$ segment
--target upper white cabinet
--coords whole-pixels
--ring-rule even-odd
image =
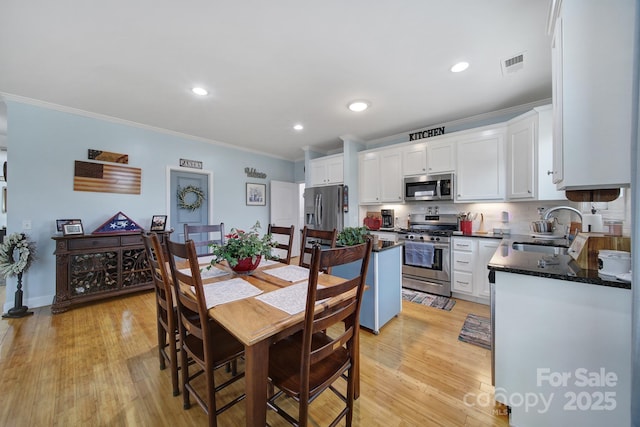
[[[435,141],[429,141],[427,144],[427,174],[436,174],[450,172],[455,172],[456,162],[455,153],[456,155],[455,138],[443,138]]]
[[[552,109],[550,105],[537,108],[513,119],[508,122],[507,135],[507,200],[558,200],[565,199],[564,192],[557,191],[550,175],[552,164],[552,152],[551,148],[552,142]]]
[[[464,135],[457,143],[456,192],[456,201],[499,200],[505,200],[505,153],[504,144],[506,128],[489,128]]]
[[[310,186],[318,186],[338,184],[343,183],[344,177],[343,154],[338,154],[310,160]]]
[[[403,186],[402,165],[402,154],[400,150],[394,149],[386,149],[360,153],[359,156],[359,191],[361,204],[392,203],[401,203],[403,200],[402,190]]]
[[[630,156],[632,121],[634,35],[637,1],[631,0],[601,1],[563,0],[554,2],[552,14],[555,19],[553,27],[552,52],[552,79],[554,118],[554,158],[553,179],[559,189],[591,189],[630,186]]]
[[[427,170],[427,144],[423,142],[410,145],[402,148],[403,166],[403,176],[426,174]]]

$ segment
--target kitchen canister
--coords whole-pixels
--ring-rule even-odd
[[[631,257],[629,252],[614,250],[600,250],[598,254],[598,272],[603,275],[614,276],[624,273],[628,273],[631,269]]]

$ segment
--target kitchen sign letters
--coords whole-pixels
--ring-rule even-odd
[[[422,131],[416,132],[409,134],[409,141],[411,141],[437,136],[445,134],[445,128],[444,126],[438,127]]]

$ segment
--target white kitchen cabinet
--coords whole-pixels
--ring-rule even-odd
[[[565,193],[557,190],[550,175],[552,168],[552,107],[549,105],[536,108],[509,121],[507,131],[507,199],[512,201],[523,200],[565,200]]]
[[[402,156],[400,150],[392,149],[364,152],[359,154],[359,184],[360,204],[393,203],[401,203],[403,199]]]
[[[401,203],[403,199],[402,153],[398,150],[392,149],[390,150],[384,150],[380,152],[379,176],[380,196],[381,203]]]
[[[441,139],[427,142],[427,170],[429,174],[437,174],[451,172],[455,172],[456,164],[456,153],[455,138],[443,138]]]
[[[487,265],[500,244],[500,239],[465,237],[454,236],[452,239],[452,291],[455,297],[489,305],[490,291]]]
[[[342,154],[338,154],[310,160],[309,164],[310,168],[310,186],[318,186],[340,184],[344,182],[344,173],[343,156]]]
[[[510,426],[630,426],[632,367],[631,353],[632,303],[631,290],[535,276],[496,271],[495,276],[494,313],[495,329],[494,334],[495,380],[496,400],[511,406]],[[535,403],[530,399],[526,405],[518,397],[526,399],[536,396]]]
[[[398,241],[398,234],[394,232],[372,231],[371,230],[371,234],[375,236],[378,236],[379,241],[396,242]]]
[[[403,166],[403,175],[405,176],[425,174],[427,170],[427,152],[426,150],[427,144],[423,142],[410,145],[402,148]]]
[[[632,112],[633,84],[634,34],[637,2],[633,0],[619,0],[612,2],[576,0],[553,1],[552,17],[554,17],[552,47],[552,80],[554,119],[554,158],[553,179],[559,189],[583,189],[616,188],[630,185],[630,156],[633,116]]]
[[[488,274],[489,274],[488,265],[499,246],[501,241],[500,239],[478,238],[478,251],[477,260],[475,266],[475,276],[477,287],[477,294],[482,297],[490,298],[490,284]]]
[[[504,142],[507,128],[501,127],[499,128],[489,128],[464,135],[457,143],[456,192],[456,201],[505,200],[505,155]]]
[[[536,146],[535,141],[537,134],[537,117],[532,112],[509,123],[507,135],[507,198],[511,200],[524,199],[535,199],[535,178],[536,174],[535,165],[535,150]]]

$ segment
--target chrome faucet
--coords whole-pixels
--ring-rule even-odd
[[[573,212],[577,214],[580,219],[580,222],[582,222],[582,213],[578,210],[572,207],[568,206],[557,206],[555,207],[549,208],[542,216],[543,221],[544,220],[548,220],[550,216],[550,214],[556,211],[561,210],[568,210]]]

